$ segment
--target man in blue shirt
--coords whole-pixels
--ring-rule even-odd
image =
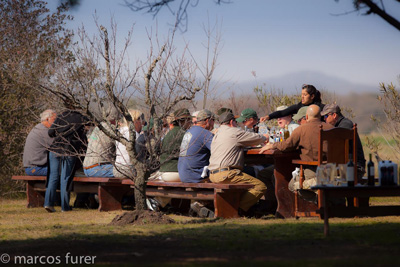
[[[197,122],[188,130],[187,130],[183,138],[180,149],[180,153],[178,163],[178,168],[179,176],[182,182],[190,182],[197,183],[203,181],[204,177],[202,175],[204,167],[209,165],[210,152],[213,135],[210,131],[214,126],[214,115],[211,111],[204,109],[197,114]]]

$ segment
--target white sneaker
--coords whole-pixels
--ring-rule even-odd
[[[160,211],[160,205],[155,199],[151,198],[146,198],[146,203],[149,210],[154,211]]]
[[[54,207],[52,206],[45,206],[44,208],[49,212],[51,213],[56,211]]]

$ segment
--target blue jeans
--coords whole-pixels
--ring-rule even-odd
[[[49,163],[50,169],[48,185],[46,190],[44,206],[54,206],[56,198],[56,191],[59,183],[60,183],[61,205],[63,211],[68,211],[72,209],[69,204],[70,200],[70,196],[67,187],[69,183],[73,178],[72,173],[73,175],[74,166],[76,161],[76,157],[66,156],[57,156],[55,153],[51,152],[49,154]]]
[[[107,164],[98,166],[88,169],[84,169],[84,172],[86,176],[91,177],[114,177],[113,172],[113,165],[111,164]]]
[[[47,166],[43,167],[40,167],[36,166],[38,167],[25,167],[25,171],[27,175],[32,176],[46,176],[47,174]]]

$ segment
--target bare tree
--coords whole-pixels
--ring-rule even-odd
[[[218,21],[211,27],[209,19],[207,25],[203,25],[203,29],[205,34],[207,38],[207,42],[202,44],[206,51],[205,62],[201,62],[191,53],[189,48],[189,52],[199,71],[202,77],[201,87],[202,87],[203,98],[202,109],[208,108],[208,100],[215,100],[218,96],[217,94],[220,83],[220,81],[214,81],[212,78],[215,71],[218,65],[218,58],[223,47],[221,39],[222,35],[220,30],[221,26]]]
[[[130,165],[134,166],[129,176],[135,183],[135,191],[136,209],[141,210],[146,209],[145,200],[145,182],[154,168],[158,159],[157,149],[161,139],[161,129],[158,123],[174,110],[185,105],[194,98],[196,94],[202,90],[202,82],[197,79],[198,66],[187,56],[188,47],[184,48],[181,54],[177,54],[177,49],[173,46],[174,30],[163,44],[149,33],[148,37],[150,46],[149,55],[142,61],[136,62],[135,67],[131,69],[132,64],[129,59],[128,48],[131,44],[132,32],[131,30],[122,49],[118,50],[117,25],[112,21],[110,33],[104,26],[98,25],[99,34],[91,38],[87,34],[83,28],[79,30],[78,35],[80,40],[78,45],[73,48],[74,61],[60,61],[54,67],[54,77],[36,83],[41,89],[46,91],[88,117],[102,131],[111,138],[125,145],[129,154]],[[154,121],[153,135],[146,135],[147,140],[146,147],[148,152],[146,160],[139,160],[139,155],[135,149],[136,137],[134,122],[129,112],[130,103],[135,103],[136,107],[150,116]],[[109,105],[113,106],[124,118],[129,128],[129,138],[124,137],[107,119],[106,113]]]

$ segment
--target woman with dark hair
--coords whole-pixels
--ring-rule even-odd
[[[283,110],[274,112],[266,116],[260,118],[261,123],[262,122],[267,120],[274,119],[284,117],[290,115],[296,114],[301,107],[308,106],[312,104],[318,105],[322,111],[324,104],[320,103],[322,102],[321,98],[321,94],[313,85],[303,84],[302,89],[301,100],[302,101],[289,107]]]

